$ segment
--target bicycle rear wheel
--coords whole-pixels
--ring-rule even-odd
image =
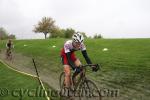
[[[79,92],[79,99],[82,100],[101,100],[101,97],[100,92],[97,87],[95,83],[90,80],[86,80],[80,84],[78,92]]]

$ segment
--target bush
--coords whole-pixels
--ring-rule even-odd
[[[72,36],[75,32],[75,30],[71,28],[63,29],[61,29],[57,27],[58,28],[53,29],[49,37],[50,38],[59,38],[57,37],[62,38],[71,38]],[[83,38],[87,38],[86,33],[82,32],[79,32],[85,37]]]
[[[100,34],[95,34],[93,38],[95,39],[102,38],[102,35]]]

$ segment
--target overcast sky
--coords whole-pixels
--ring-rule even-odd
[[[37,24],[39,20],[41,20],[43,16],[51,17],[56,21],[56,25],[57,25],[61,28],[72,28],[78,31],[82,31],[87,33],[88,36],[91,36],[96,33],[101,33],[104,38],[136,38],[149,37],[150,39],[150,0],[0,0],[0,27],[4,27],[8,32],[14,34],[19,38],[44,38],[44,34],[36,34],[32,32],[32,31],[34,27],[33,26]]]

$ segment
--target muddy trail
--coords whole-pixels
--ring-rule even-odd
[[[135,86],[131,87],[122,87],[116,84],[109,82],[109,80],[107,80],[111,75],[113,73],[110,73],[106,74],[101,77],[99,77],[96,81],[93,77],[89,76],[91,80],[95,80],[94,81],[100,89],[102,89],[101,93],[103,97],[102,100],[148,100],[148,95],[150,92],[150,90],[148,89],[144,89],[141,84],[136,84]],[[32,60],[32,58],[25,56],[19,53],[14,53],[13,51],[13,59],[11,61],[7,60],[6,61],[5,52],[4,50],[1,50],[0,57],[1,61],[2,60],[13,68],[15,69],[29,74],[36,75],[35,69]],[[41,80],[50,86],[50,88],[52,88],[56,90],[60,90],[59,85],[59,73],[57,73],[50,71],[46,69],[39,69],[39,73]],[[118,92],[117,96],[115,95],[112,96],[111,92],[107,89],[118,90]],[[39,65],[35,58],[35,64],[36,62],[37,66]]]

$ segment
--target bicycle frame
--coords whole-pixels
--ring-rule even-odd
[[[83,71],[79,73],[80,75],[79,79],[75,85],[76,86],[72,86],[74,87],[74,91],[76,91],[80,83],[84,82],[87,78],[86,77],[86,67],[89,66],[97,66],[99,70],[99,65],[97,64],[86,64],[88,65],[83,65],[81,66],[83,70],[81,70]],[[76,73],[74,72],[72,76],[72,82],[74,80],[73,77],[73,75]],[[74,85],[74,84],[73,83],[73,85]]]

